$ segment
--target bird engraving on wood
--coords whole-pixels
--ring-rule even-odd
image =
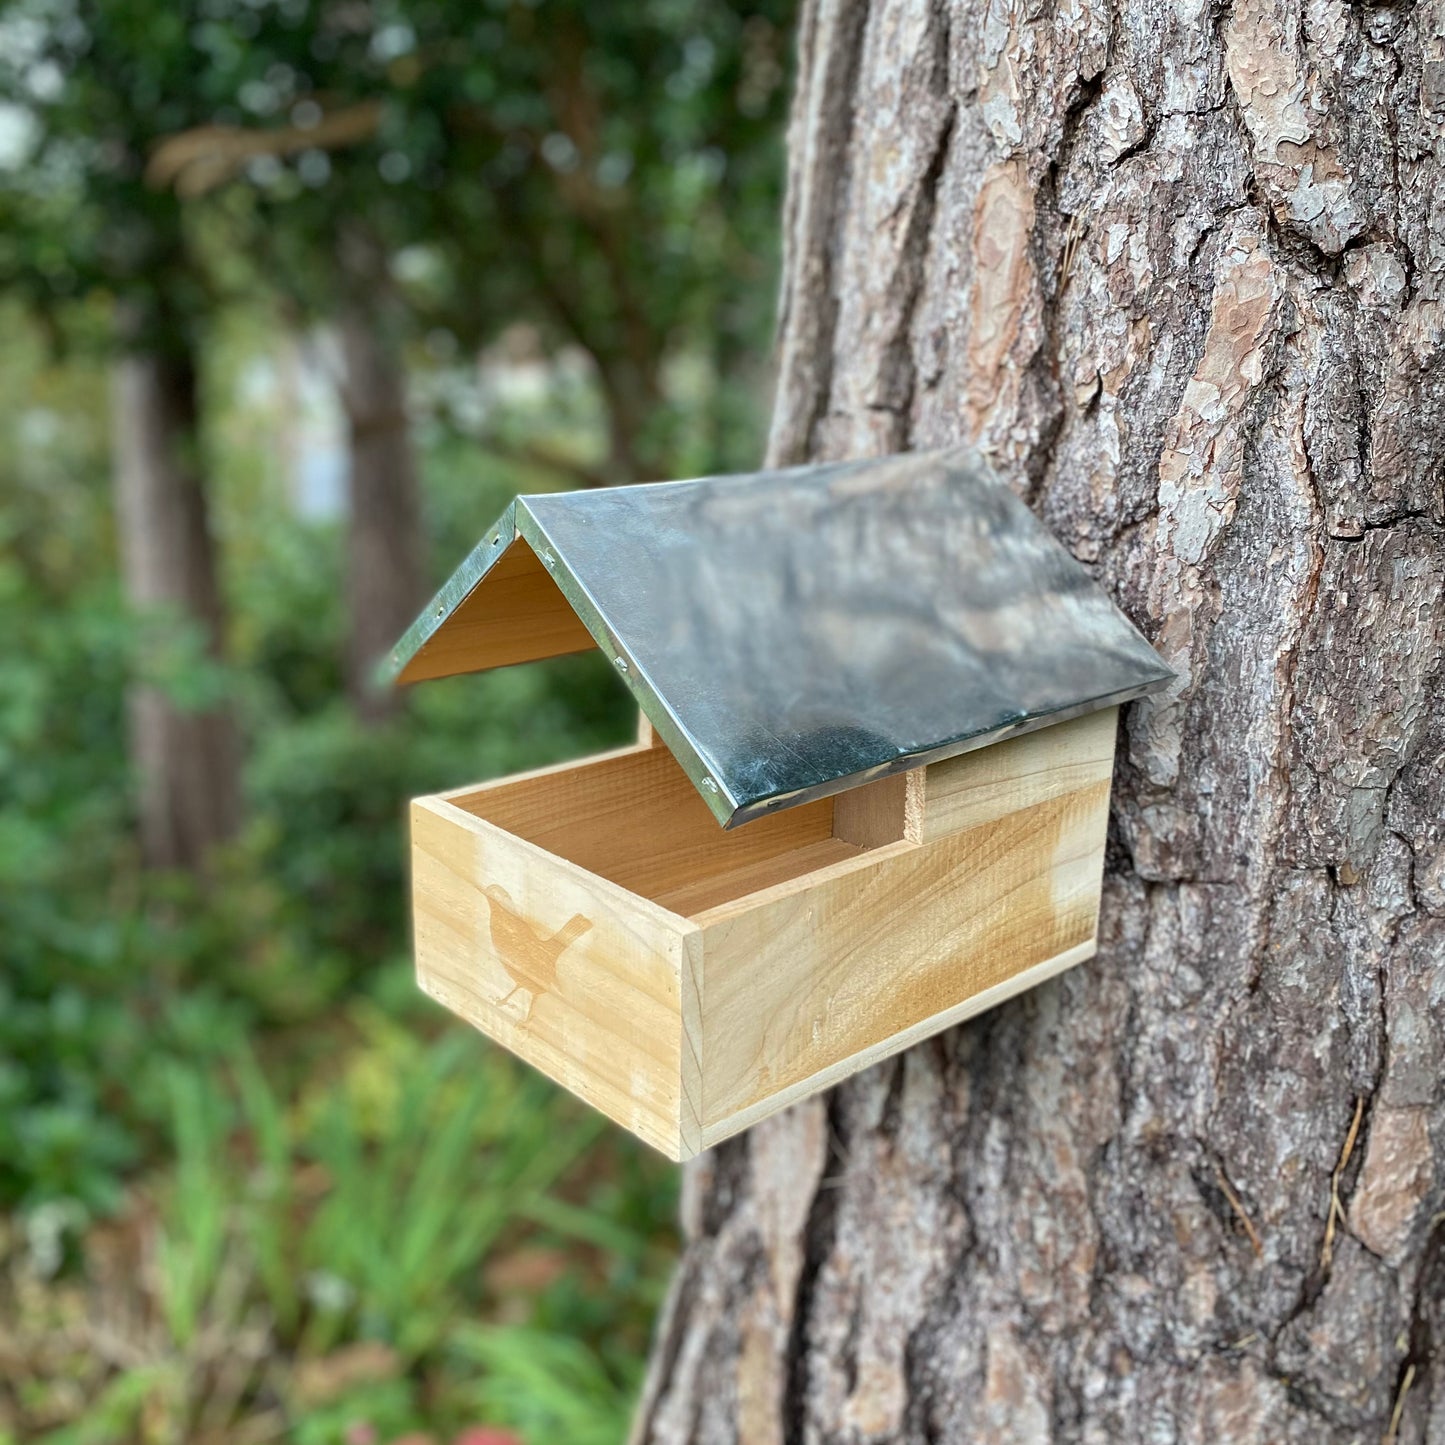
[[[508,892],[492,883],[482,890],[489,902],[489,925],[493,951],[512,984],[511,989],[496,1003],[500,1009],[521,989],[529,994],[522,1021],[527,1023],[541,994],[555,989],[558,963],[563,953],[593,927],[591,920],[577,913],[559,929],[548,935],[519,912]]]

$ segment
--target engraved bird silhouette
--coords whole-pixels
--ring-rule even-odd
[[[523,1017],[528,1022],[539,996],[556,987],[557,966],[562,954],[593,927],[592,921],[577,913],[552,934],[545,933],[519,912],[507,892],[498,885],[486,885],[482,890],[489,902],[489,925],[493,950],[513,986],[497,1003],[498,1008],[505,1005],[518,990],[527,990],[529,997]]]

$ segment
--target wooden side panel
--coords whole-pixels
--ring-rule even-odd
[[[928,843],[1009,812],[1064,795],[1081,787],[1111,780],[1118,708],[1111,708],[967,753],[927,768],[922,839]]]
[[[679,892],[832,838],[833,799],[827,798],[766,817],[729,833],[723,831],[667,748],[633,748],[584,765],[546,771],[446,795],[454,805],[622,887],[659,901]],[[716,902],[717,889],[704,889],[699,897]]]
[[[438,677],[483,670],[590,649],[596,644],[549,573],[524,539],[517,538],[403,670],[397,681],[407,684]]]
[[[691,925],[436,798],[422,798],[412,805],[413,900],[418,978],[424,992],[674,1159],[681,1154],[682,962]]]
[[[811,886],[779,888],[753,902],[703,914],[704,984],[702,1006],[705,1143],[712,1143],[782,1105],[923,1036],[922,1020],[946,1027],[967,1000],[1026,976],[1056,960],[1076,961],[1093,951],[1110,786],[1106,779],[921,846],[894,845],[812,880]]]

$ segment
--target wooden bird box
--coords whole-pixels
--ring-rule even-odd
[[[398,645],[391,671],[402,684],[601,646],[633,694],[648,725],[636,746],[572,764],[416,799],[412,808],[413,899],[418,980],[432,997],[674,1159],[689,1157],[784,1106],[1090,957],[1095,940],[1118,705],[1167,684],[1172,675],[1104,593],[973,453],[959,452],[517,499]]]

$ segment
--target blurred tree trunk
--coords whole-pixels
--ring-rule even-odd
[[[349,425],[349,470],[345,576],[348,627],[347,660],[348,691],[360,717],[371,722],[383,720],[400,706],[399,693],[375,685],[376,668],[423,606],[424,593],[419,485],[407,411],[406,376],[400,347],[395,302],[381,256],[354,233],[343,244],[342,257],[351,297],[337,318],[342,357],[341,398]]]
[[[1181,7],[1158,0],[1059,0],[1029,7],[904,0],[807,0],[793,119],[774,459],[855,456],[975,439],[1183,674],[1170,695],[1125,711],[1098,959],[765,1124],[690,1166],[685,1185],[686,1250],[658,1339],[636,1436],[641,1442],[1402,1442],[1445,1442],[1445,99],[1445,6],[1254,0]]]
[[[205,494],[198,467],[196,372],[193,357],[177,342],[162,350],[131,350],[114,362],[112,420],[118,532],[123,582],[129,604],[142,614],[167,613],[200,626],[210,655],[219,659],[223,644],[223,614]],[[142,853],[148,866],[197,869],[212,846],[233,834],[239,815],[238,746],[230,716],[221,709],[196,710],[180,706],[157,687],[137,682],[129,698],[132,761],[138,783]]]
[[[662,394],[656,368],[649,360],[640,360],[627,355],[594,351],[607,410],[608,454],[604,470],[606,478],[613,484],[659,480],[644,457],[641,442],[649,422],[662,403]]]

